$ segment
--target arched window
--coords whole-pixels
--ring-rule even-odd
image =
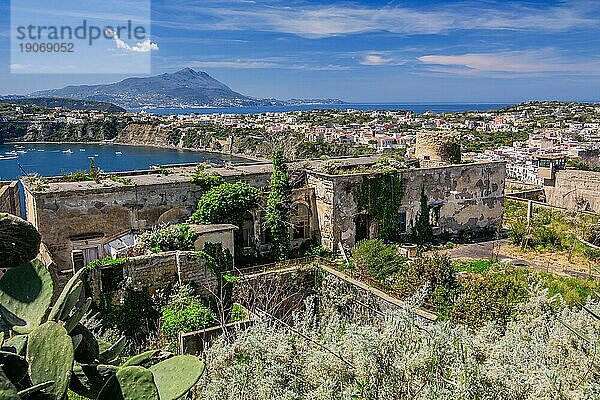
[[[243,240],[243,247],[254,247],[254,219],[251,213],[247,212],[245,215],[244,220],[242,232]]]
[[[310,212],[309,208],[305,205],[301,203],[297,203],[292,207],[291,220],[293,227],[293,239],[295,240],[310,239]]]

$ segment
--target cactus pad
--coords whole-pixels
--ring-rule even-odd
[[[52,279],[49,271],[38,259],[18,267],[10,269],[0,278],[0,313],[5,321],[16,331],[27,332],[39,326],[51,304],[53,289]]]
[[[204,370],[204,363],[194,356],[188,355],[181,355],[170,358],[155,365],[149,368],[154,377],[154,381],[158,389],[161,400],[174,400],[180,398],[192,388],[198,381]]]
[[[73,344],[64,327],[52,321],[48,321],[35,329],[30,333],[27,346],[27,360],[29,364],[29,374],[32,385],[41,384],[50,381],[55,381],[52,385],[44,389],[45,397],[54,400],[58,400],[62,399],[66,392],[72,372],[74,357]]]
[[[12,352],[0,351],[0,366],[4,367],[4,372],[7,377],[13,382],[17,383],[21,381],[27,374],[28,369],[28,365],[24,357],[18,355]]]
[[[70,332],[71,337],[72,336],[82,335],[82,339],[80,343],[75,350],[75,360],[80,363],[85,364],[93,363],[98,359],[99,355],[99,346],[98,342],[92,332],[89,331],[86,327],[81,324],[77,324],[75,328]]]
[[[159,400],[159,392],[153,381],[153,374],[147,369],[137,366],[131,366],[119,369],[115,376],[108,381],[98,396],[96,400]]]
[[[80,395],[89,398],[95,399],[108,380],[114,376],[119,368],[109,365],[85,364],[80,364],[76,363],[73,369],[73,375],[69,386],[71,390]]]
[[[41,241],[40,235],[32,224],[16,216],[7,214],[0,214],[0,268],[15,268],[34,259],[38,254]]]

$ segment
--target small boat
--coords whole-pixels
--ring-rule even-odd
[[[46,150],[43,149],[39,149],[36,151],[40,152],[44,152]]]
[[[94,157],[99,157],[99,155],[98,154],[94,154]]]
[[[17,156],[17,152],[15,151],[8,151],[4,153],[7,155],[13,156]]]
[[[118,151],[114,153],[117,155],[122,155],[122,152]]]
[[[70,149],[65,150],[61,151],[66,154],[72,154],[72,150]]]
[[[79,149],[80,152],[84,152],[87,150],[80,148],[82,149]]]
[[[14,147],[18,149],[22,149],[25,147],[21,145],[15,145]]]
[[[4,156],[0,155],[0,161],[3,160],[9,160],[18,159],[18,156]]]
[[[28,152],[24,150],[18,150],[17,153],[24,154],[25,154]]]

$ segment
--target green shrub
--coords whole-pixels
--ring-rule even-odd
[[[372,239],[358,242],[355,246],[352,252],[352,256],[356,263],[359,272],[371,276],[376,279],[382,281],[406,267],[407,259],[399,254],[396,245],[388,245],[379,239]]]
[[[215,319],[210,309],[202,304],[199,298],[193,294],[193,289],[188,286],[180,286],[169,299],[168,304],[161,309],[161,332],[169,341],[173,341],[177,340],[179,332],[187,333],[204,329],[214,324]]]
[[[224,183],[224,178],[220,175],[216,173],[209,174],[204,171],[204,169],[199,167],[195,173],[192,179],[192,183],[200,187],[203,193],[207,192],[211,189],[220,185]]]
[[[225,183],[211,189],[201,197],[198,203],[197,211],[193,214],[192,218],[194,222],[206,224],[221,223],[227,223],[242,226],[245,214],[251,209],[257,205],[261,197],[261,191],[244,182],[237,182],[235,183]]]
[[[248,318],[248,314],[245,308],[240,305],[241,304],[234,303],[232,309],[230,317],[230,322],[237,322],[246,320]]]
[[[273,155],[273,170],[270,182],[269,192],[267,200],[266,219],[271,235],[271,241],[273,248],[273,257],[278,260],[283,260],[287,258],[291,250],[291,244],[289,231],[292,200],[292,191],[286,158],[281,150],[276,150]]]
[[[498,273],[489,273],[481,277],[476,277],[465,282],[462,287],[463,292],[454,305],[452,311],[452,319],[457,322],[463,323],[475,328],[480,327],[487,322],[494,321],[503,326],[515,316],[518,304],[528,300],[529,296],[528,285],[515,276]]]
[[[186,224],[181,224],[179,225],[172,225],[167,227],[144,233],[139,237],[139,241],[145,245],[149,249],[153,252],[157,253],[169,251],[194,251],[194,244],[199,234]]]
[[[408,263],[407,267],[398,274],[395,289],[399,292],[407,296],[413,295],[416,292],[425,284],[429,284],[429,293],[427,301],[441,312],[452,305],[459,289],[459,285],[456,278],[456,271],[448,256],[436,252],[431,255],[421,255],[415,259]]]

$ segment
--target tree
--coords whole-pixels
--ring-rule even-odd
[[[266,220],[271,234],[274,257],[279,260],[287,258],[291,249],[291,245],[289,228],[290,224],[290,216],[292,201],[292,193],[290,181],[290,177],[287,166],[286,160],[281,150],[276,150],[273,154],[273,171],[270,184],[270,191],[267,202]]]
[[[420,208],[416,218],[412,233],[413,241],[417,244],[422,245],[430,241],[433,235],[433,230],[430,221],[430,208],[428,204],[428,198],[425,193],[424,186],[422,188],[420,198]]]

